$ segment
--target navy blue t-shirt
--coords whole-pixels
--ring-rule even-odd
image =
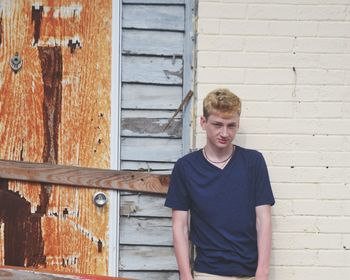
[[[265,160],[260,152],[236,146],[234,155],[223,170],[210,163],[204,158],[202,150],[190,153],[177,161],[172,172],[170,184],[166,199],[165,206],[178,210],[190,211],[190,237],[192,242],[196,247],[197,256],[194,265],[195,271],[219,275],[232,276],[255,276],[258,256],[257,247],[256,216],[255,207],[261,205],[273,205],[275,201],[273,196]]]

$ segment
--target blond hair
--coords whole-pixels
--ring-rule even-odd
[[[241,114],[241,102],[240,98],[233,93],[228,89],[224,88],[220,88],[212,91],[208,93],[203,102],[203,116],[207,119],[211,114],[216,113],[221,113],[229,115],[236,113],[239,115]]]

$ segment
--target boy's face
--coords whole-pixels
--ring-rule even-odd
[[[240,118],[237,112],[230,115],[226,114],[218,113],[214,113],[209,115],[207,119],[203,116],[201,117],[200,122],[202,128],[206,131],[207,137],[207,144],[220,149],[224,149],[230,146],[235,137],[239,127],[239,122]]]

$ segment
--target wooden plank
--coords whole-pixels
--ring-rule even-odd
[[[121,277],[128,277],[136,279],[143,279],[162,280],[179,280],[179,273],[177,272],[173,272],[159,271],[155,272],[139,271],[141,272],[135,271],[120,271],[120,273],[119,273]]]
[[[106,169],[86,168],[69,166],[11,161],[5,160],[0,160],[0,178],[15,180],[20,180],[34,182],[43,182],[45,183],[87,187],[107,189],[112,189],[134,191],[142,191],[154,193],[166,193],[169,181],[169,177],[165,175],[155,175],[143,172],[136,172],[118,171]]]
[[[170,174],[173,168],[174,164],[175,163],[159,162],[155,162],[135,161],[122,161],[121,166],[121,170],[129,171],[134,170],[139,171],[150,172],[156,174]]]
[[[143,217],[159,217],[170,218],[172,215],[172,210],[164,206],[165,198],[163,195],[148,195],[131,193],[124,193],[124,191],[121,195],[120,206],[121,204],[120,215],[124,216]]]
[[[143,110],[126,109],[122,110],[122,118],[157,118],[168,119],[169,119],[169,121],[176,111],[174,110]],[[177,115],[180,117],[181,117],[181,112]]]
[[[123,3],[128,4],[128,3],[133,4],[167,4],[185,4],[185,0],[123,0]]]
[[[122,27],[125,28],[150,29],[161,30],[165,30],[184,31],[184,6],[158,5],[135,5],[123,4],[123,14]]]
[[[65,279],[70,280],[68,279],[75,280],[79,279],[90,280],[122,280],[133,279],[131,278],[110,277],[106,276],[81,274],[75,274],[59,272],[53,272],[48,270],[28,269],[23,268],[19,267],[7,266],[0,266],[0,280],[19,280],[17,279],[26,280],[61,280]]]
[[[124,29],[122,33],[122,52],[125,54],[134,54],[161,55],[171,55],[182,56],[183,52],[183,40],[184,34],[181,32],[153,31],[143,30],[132,30]]]
[[[182,155],[182,143],[181,139],[173,139],[151,138],[131,138],[123,137],[121,140],[121,159],[124,160],[146,161],[167,162],[176,162]]]
[[[142,246],[136,246],[120,245],[120,259],[119,270],[158,270],[161,266],[162,270],[177,270],[175,255],[171,247]]]
[[[123,118],[121,124],[121,135],[124,136],[152,137],[165,138],[174,138],[181,139],[182,135],[182,120],[178,118],[173,120],[169,126],[168,125],[169,119],[157,118]]]
[[[126,56],[122,56],[122,82],[135,83],[143,83],[171,85],[182,85],[182,59],[178,58],[158,57],[127,56]]]
[[[163,245],[172,246],[172,225],[171,218],[155,218],[133,217],[134,216],[125,217],[125,216],[120,218],[120,244],[147,245]]]
[[[125,84],[125,82],[122,86],[122,109],[157,109],[176,110],[182,99],[182,90],[181,86],[146,85],[144,84]]]

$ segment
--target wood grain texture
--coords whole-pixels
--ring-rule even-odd
[[[120,244],[146,245],[167,246],[172,246],[173,239],[172,238],[172,225],[171,218],[166,218],[134,217],[130,216],[128,217],[122,217],[120,221]],[[142,236],[142,238],[139,237]]]
[[[172,210],[164,206],[165,198],[163,195],[152,195],[128,193],[121,193],[121,204],[120,215],[130,217],[130,216],[137,217],[156,217],[171,218],[172,214]]]
[[[158,84],[169,85],[182,85],[182,59],[178,58],[159,57],[127,56],[122,56],[122,63],[123,66],[122,71],[122,82],[135,83]]]
[[[118,171],[107,169],[86,168],[78,167],[57,165],[0,160],[0,178],[33,182],[66,185],[83,187],[122,190],[141,192],[157,193],[161,194],[167,192],[167,190],[170,178],[168,175],[158,175],[142,172],[136,172]]]
[[[120,276],[125,277],[129,277],[135,279],[143,279],[162,280],[178,280],[179,278],[179,273],[177,272],[169,272],[159,271],[155,272],[149,271],[121,271],[120,274]]]
[[[172,6],[168,5],[135,5],[123,4],[123,16],[122,27],[125,28],[150,29],[163,30],[184,31],[184,18],[185,10],[183,5],[176,5]]]
[[[146,161],[161,162],[176,162],[178,158],[182,157],[182,143],[181,139],[145,138],[129,138],[123,137],[121,143],[122,150],[121,153],[121,159],[124,160]]]
[[[182,98],[182,87],[180,86],[153,85],[137,84],[130,84],[124,83],[122,86],[122,106],[123,110],[128,109],[145,109],[172,110],[176,109],[181,102]]]
[[[142,54],[149,55],[178,56],[183,55],[183,32],[151,31],[153,30],[134,30],[124,29],[122,34],[123,46],[122,50],[124,54],[136,54],[140,55]]]
[[[6,2],[2,7],[1,15],[0,74],[0,159],[38,163],[46,162],[96,168],[109,168],[110,124],[110,111],[111,1],[99,0],[86,1],[52,0],[34,1],[15,0]],[[20,265],[44,267],[54,270],[100,274],[106,274],[108,265],[108,206],[100,210],[93,206],[91,197],[99,189],[90,188],[67,187],[59,185],[45,185],[10,180],[3,193],[5,197],[13,196],[18,203],[21,197],[27,202],[29,211],[26,222],[38,228],[31,242],[45,245],[39,253],[42,257],[40,262],[30,263],[21,261]],[[23,58],[23,68],[15,74],[7,63],[16,51]],[[5,228],[11,226],[5,215],[0,220],[0,244],[3,244]],[[10,259],[6,260],[6,245],[0,251],[3,258],[0,263],[11,264]],[[34,224],[33,217],[37,219]]]
[[[176,270],[177,266],[174,253],[171,247],[142,246],[137,246],[120,245],[120,263],[119,268],[122,270],[145,270],[143,271],[152,270],[156,270],[162,267],[162,270]]]

